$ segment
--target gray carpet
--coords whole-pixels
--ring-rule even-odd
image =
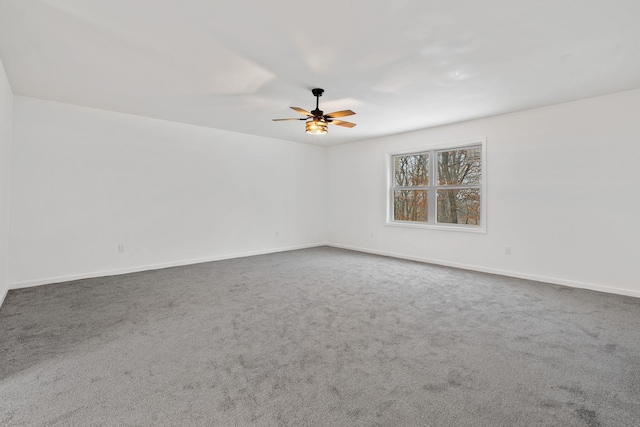
[[[324,247],[10,291],[0,311],[0,426],[538,426],[640,426],[640,299],[599,293]]]

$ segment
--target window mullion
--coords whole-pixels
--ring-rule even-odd
[[[392,187],[393,190],[427,190],[431,187],[429,186],[412,186],[404,187],[399,186],[395,187]]]
[[[442,190],[447,189],[481,189],[481,185],[439,185],[434,187],[436,187],[436,189]]]
[[[435,151],[429,151],[429,186],[427,194],[428,200],[428,224],[436,224],[436,207],[437,203],[436,192],[436,172],[435,155]]]

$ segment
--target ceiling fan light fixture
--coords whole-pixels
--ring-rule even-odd
[[[316,117],[313,118],[313,119],[306,122],[306,127],[305,131],[309,134],[326,134],[328,131],[328,126],[327,122]]]
[[[307,117],[305,118],[293,118],[271,119],[274,121],[289,121],[306,120],[305,125],[305,132],[309,134],[320,135],[328,133],[328,124],[336,125],[342,127],[353,128],[357,124],[341,120],[337,120],[335,119],[353,115],[357,113],[350,110],[345,110],[337,111],[327,114],[319,109],[319,98],[325,90],[318,88],[312,89],[312,93],[316,98],[316,108],[310,112],[298,107],[289,107],[293,110]]]

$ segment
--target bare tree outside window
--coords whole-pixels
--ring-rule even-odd
[[[437,152],[438,185],[437,194],[437,221],[441,223],[480,225],[480,202],[481,152],[480,148],[442,151]],[[458,187],[445,190],[441,187]]]
[[[468,226],[480,226],[481,219],[482,147],[476,145],[467,147],[438,150],[432,150],[392,156],[393,165],[392,189],[391,193],[393,212],[392,221],[413,223],[436,224],[458,224]]]
[[[429,171],[428,166],[429,158],[428,154],[416,154],[418,155],[398,156],[394,158],[394,205],[394,220],[407,221],[427,222],[428,218],[428,197],[426,188],[429,183]]]
[[[428,218],[428,196],[426,190],[396,190],[394,193],[394,220],[421,222],[427,222]]]

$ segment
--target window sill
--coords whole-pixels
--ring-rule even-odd
[[[431,224],[425,224],[406,222],[388,221],[384,224],[387,226],[396,227],[412,228],[437,230],[444,231],[453,231],[460,232],[475,233],[486,234],[486,228],[477,226],[452,225],[438,224],[439,225]]]

